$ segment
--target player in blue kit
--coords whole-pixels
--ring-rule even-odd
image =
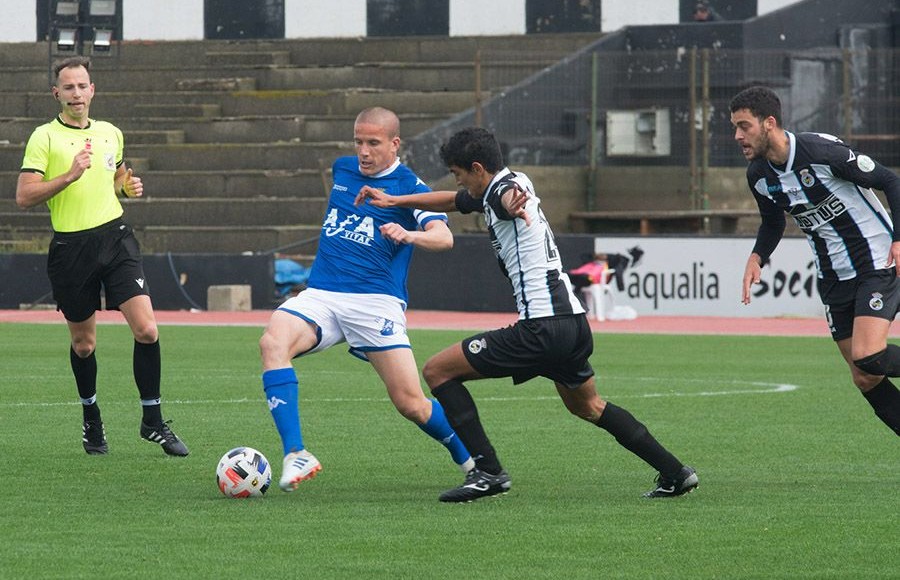
[[[270,411],[280,435],[285,455],[280,483],[281,490],[292,492],[299,483],[316,475],[322,467],[317,459],[306,449],[302,437],[298,401],[299,384],[291,360],[346,342],[350,353],[371,363],[387,388],[388,395],[399,412],[448,449],[454,461],[465,472],[475,466],[472,458],[449,424],[440,403],[426,398],[419,382],[418,371],[406,331],[405,309],[407,302],[406,280],[413,246],[433,251],[448,250],[454,245],[446,214],[419,210],[354,207],[355,194],[365,185],[400,196],[430,190],[413,172],[399,161],[399,118],[389,110],[377,107],[361,111],[354,124],[355,156],[341,157],[333,165],[333,184],[307,289],[276,308],[260,341],[263,370],[262,380]]]
[[[818,272],[817,285],[833,339],[850,369],[852,380],[881,421],[900,436],[900,392],[888,377],[900,377],[900,346],[887,343],[890,326],[900,309],[900,230],[892,223],[891,218],[871,188],[883,191],[895,219],[900,211],[900,177],[865,154],[858,153],[833,136],[816,133],[790,133],[782,127],[781,101],[775,92],[767,87],[751,87],[735,95],[730,106],[735,138],[748,162],[747,178],[761,215],[761,224],[743,276],[742,303],[751,303],[751,285],[760,283],[761,269],[780,241],[785,228],[787,212],[806,235],[814,254]]]

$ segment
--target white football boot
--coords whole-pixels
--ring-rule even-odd
[[[286,492],[294,491],[301,482],[313,478],[321,469],[321,463],[308,451],[304,449],[299,451],[287,454],[284,458],[282,475],[280,479],[279,485],[282,490]]]

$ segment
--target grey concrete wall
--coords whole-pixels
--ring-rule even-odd
[[[679,210],[692,208],[691,179],[689,169],[685,167],[653,166],[649,167],[599,167],[596,172],[594,210]],[[705,182],[711,208],[731,209],[756,208],[755,203],[747,188],[746,168],[714,167],[707,171]]]
[[[587,202],[589,169],[582,166],[538,166],[510,165],[511,170],[525,173],[532,180],[537,194],[541,200],[541,208],[555,233],[566,233],[569,229],[568,217],[571,212],[583,210]],[[450,228],[456,234],[484,231],[483,222],[480,215],[463,215],[453,212],[450,216]],[[430,181],[429,186],[434,190],[457,190],[453,177],[449,175]]]

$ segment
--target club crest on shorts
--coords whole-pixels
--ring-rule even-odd
[[[382,327],[379,333],[383,336],[390,336],[394,334],[394,322],[388,319],[384,319]]]
[[[876,311],[880,311],[884,306],[882,293],[874,292],[869,302],[869,306],[872,310]]]
[[[486,348],[486,340],[483,338],[471,341],[468,345],[468,350],[473,354],[479,354],[482,350]]]

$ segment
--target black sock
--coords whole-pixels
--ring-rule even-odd
[[[162,423],[162,418],[160,404],[160,394],[161,366],[159,340],[150,344],[146,344],[134,341],[133,368],[134,377],[140,396],[143,415],[143,422],[148,425],[154,426]]]
[[[596,422],[597,426],[609,432],[619,444],[639,457],[666,477],[675,477],[684,465],[658,442],[642,423],[637,420],[626,410],[611,403],[607,402],[604,411]]]
[[[502,470],[495,451],[483,429],[475,403],[466,387],[460,381],[450,380],[432,389],[432,393],[443,406],[448,421],[468,450],[479,469],[493,475],[499,474]]]
[[[894,384],[886,376],[880,383],[868,391],[862,393],[865,398],[873,408],[877,417],[881,420],[898,435],[900,435],[900,392]]]
[[[99,407],[96,402],[96,389],[97,367],[95,353],[93,352],[87,357],[81,358],[77,355],[73,348],[70,348],[70,363],[74,375],[79,396],[82,402],[83,418],[84,421],[100,421],[101,419]]]

